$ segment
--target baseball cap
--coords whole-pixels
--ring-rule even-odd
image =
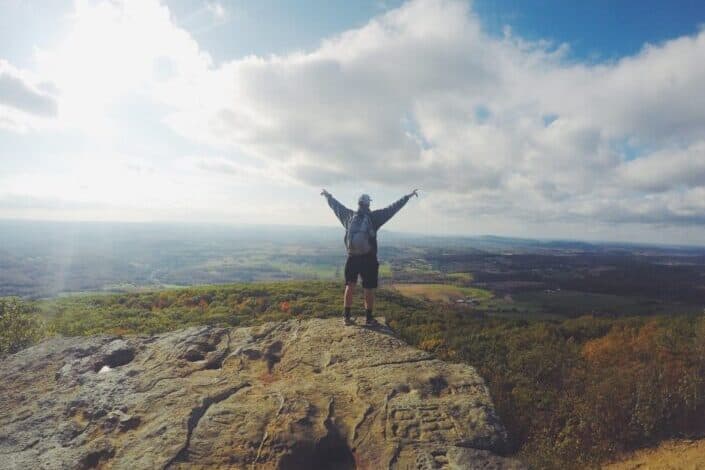
[[[370,196],[367,194],[363,194],[359,197],[358,202],[360,204],[370,205],[371,200]]]

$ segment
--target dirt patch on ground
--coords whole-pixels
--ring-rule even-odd
[[[492,296],[491,292],[483,289],[458,286],[450,284],[426,283],[394,283],[392,288],[405,295],[426,300],[445,302],[455,302],[459,300],[467,300],[471,299],[479,303],[480,302],[489,300]]]
[[[661,443],[657,448],[643,449],[626,456],[622,460],[603,466],[603,470],[631,470],[635,469],[644,470],[705,470],[705,439],[699,440],[672,440]]]

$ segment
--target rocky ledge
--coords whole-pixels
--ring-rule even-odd
[[[349,469],[522,468],[518,461],[500,457],[506,436],[483,380],[471,366],[445,363],[400,341],[389,328],[343,327],[340,319],[316,319],[267,324],[249,328],[198,327],[154,336],[54,338],[8,358],[0,365],[0,458],[4,468],[214,468]]]

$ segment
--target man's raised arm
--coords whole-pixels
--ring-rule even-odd
[[[372,216],[373,222],[375,226],[375,230],[379,229],[384,224],[396,214],[408,201],[413,195],[418,197],[417,188],[410,193],[411,194],[406,195],[386,208],[373,211]]]
[[[347,228],[346,223],[352,215],[353,211],[347,208],[338,201],[327,191],[323,188],[321,195],[325,196],[327,200],[328,204],[335,214],[340,221],[343,226]]]

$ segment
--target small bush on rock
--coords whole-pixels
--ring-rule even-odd
[[[43,336],[44,329],[42,323],[36,315],[35,309],[17,298],[11,297],[9,298],[0,298],[0,356],[14,353],[31,345]]]

